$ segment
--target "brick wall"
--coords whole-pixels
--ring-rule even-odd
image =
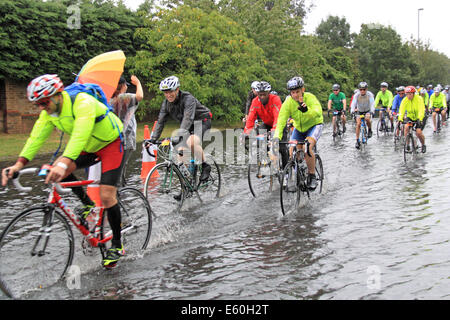
[[[11,133],[29,133],[31,130],[33,125],[39,114],[39,110],[34,107],[28,100],[26,94],[26,89],[29,82],[22,82],[10,80],[4,80],[4,97],[0,90],[1,99],[3,99],[3,107],[7,110],[3,113],[4,115],[2,132]]]

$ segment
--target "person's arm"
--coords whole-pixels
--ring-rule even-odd
[[[281,109],[282,104],[281,100],[277,95],[274,99],[273,104],[274,106],[272,110],[273,120],[272,130],[276,129],[279,113]]]
[[[419,95],[418,96],[418,101],[416,102],[418,106],[418,119],[421,121],[423,121],[425,114],[425,106],[423,98]]]
[[[379,91],[376,96],[375,99],[374,104],[375,108],[377,107],[381,99],[381,91]]]
[[[403,122],[405,111],[406,101],[407,103],[408,98],[407,97],[403,99],[400,105],[398,116],[398,120],[399,122]]]
[[[328,110],[331,110],[332,102],[332,100],[328,100]]]
[[[357,99],[357,94],[353,94],[355,95],[352,97],[351,105],[350,107],[351,109],[351,113],[354,113],[355,111]]]
[[[369,94],[369,104],[371,105],[371,109],[370,109],[372,114],[374,115],[375,114],[375,110],[376,104],[374,103],[374,99],[373,94],[368,92],[367,94]]]
[[[162,104],[159,114],[158,118],[157,123],[151,137],[152,140],[158,140],[160,137],[164,128],[164,126],[167,120],[167,118],[169,114],[167,111],[167,102],[165,99]]]
[[[180,129],[185,129],[183,130],[189,131],[190,128],[194,122],[195,118],[196,100],[192,95],[188,95],[190,96],[187,96],[183,103],[184,103],[183,114],[183,118],[180,125]]]
[[[389,91],[389,98],[388,107],[387,105],[388,109],[390,109],[392,108],[393,99],[394,99],[392,92]]]
[[[293,99],[289,97],[284,102],[281,107],[278,117],[277,122],[277,127],[274,134],[274,137],[278,137],[279,140],[282,140],[283,136],[283,132],[288,120],[290,116],[290,107],[292,103],[294,103]],[[297,104],[296,101],[295,104]]]
[[[249,110],[244,130],[244,134],[249,134],[252,130],[254,128],[254,124],[257,117],[257,113],[256,110],[253,105],[252,105]]]
[[[136,98],[137,102],[140,102],[143,98],[144,97],[143,90],[142,86],[139,79],[134,75],[132,75],[131,78],[131,83],[136,86]]]

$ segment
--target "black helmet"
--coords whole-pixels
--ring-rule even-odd
[[[359,89],[366,89],[368,88],[368,84],[365,82],[360,82],[358,86]]]
[[[300,88],[301,88],[304,86],[304,82],[302,78],[298,76],[294,77],[287,82],[287,89],[290,90],[294,90]]]

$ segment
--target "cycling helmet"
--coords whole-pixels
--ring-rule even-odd
[[[386,82],[382,82],[380,85],[380,87],[384,87],[388,88],[388,84]]]
[[[359,89],[366,89],[368,88],[368,84],[365,82],[360,82],[358,86]]]
[[[405,91],[405,87],[403,86],[399,86],[397,89],[398,92]]]
[[[340,85],[339,84],[335,84],[332,86],[332,90],[339,90],[340,89]]]
[[[251,88],[256,90],[258,85],[260,82],[258,81],[253,81],[251,85]]]
[[[423,95],[427,93],[426,89],[422,88],[419,92],[419,94]]]
[[[270,92],[271,90],[271,86],[268,82],[264,81],[262,81],[258,83],[255,90],[258,92]]]
[[[415,93],[416,91],[415,87],[413,86],[407,86],[405,89],[405,93]]]
[[[30,82],[27,88],[27,96],[29,101],[33,102],[42,99],[50,97],[58,93],[63,91],[64,87],[63,83],[60,79],[57,74],[45,74],[34,79]]]
[[[436,92],[441,92],[441,87],[438,86],[434,88],[433,91]]]
[[[299,88],[303,88],[304,84],[304,82],[302,78],[298,76],[294,77],[287,82],[287,89],[290,90],[294,90]]]
[[[171,76],[167,78],[166,78],[160,82],[160,84],[159,89],[162,91],[171,91],[176,90],[179,86],[180,88],[180,83],[179,79],[175,76]]]
[[[433,87],[430,83],[427,87],[427,89],[432,89]]]

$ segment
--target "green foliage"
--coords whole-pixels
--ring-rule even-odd
[[[140,18],[123,5],[116,6],[113,1],[82,1],[79,12],[81,19],[80,29],[72,29],[68,27],[68,19],[75,13],[67,9],[74,1],[64,0],[43,1],[39,0],[3,0],[0,9],[0,53],[2,57],[0,64],[0,78],[9,78],[21,80],[29,80],[41,74],[48,73],[58,73],[64,82],[74,81],[74,76],[89,59],[101,53],[120,49],[124,51],[126,56],[135,55],[135,44],[132,36],[135,30],[140,24]]]
[[[267,73],[262,49],[256,46],[254,42],[246,36],[245,31],[235,22],[221,15],[216,11],[206,13],[199,9],[195,9],[185,6],[170,10],[160,10],[154,19],[146,21],[147,27],[138,29],[135,36],[143,42],[142,49],[137,52],[135,57],[128,60],[131,70],[142,75],[142,79],[149,90],[156,93],[155,99],[151,101],[152,108],[159,109],[164,97],[159,91],[159,83],[162,79],[174,74],[180,78],[181,89],[192,93],[198,100],[211,109],[215,118],[221,118],[229,122],[234,121],[242,115],[240,111],[252,80],[263,78],[273,80]]]
[[[402,42],[400,35],[392,28],[379,25],[370,25],[362,24],[360,33],[355,40],[355,48],[358,52],[360,69],[365,81],[369,84],[370,89],[377,93],[381,82],[386,81],[393,87],[415,83],[418,81],[419,71],[419,66],[413,58],[408,46]]]
[[[341,18],[334,16],[328,16],[326,20],[322,20],[315,32],[318,38],[324,42],[332,47],[350,47],[352,44],[352,38],[356,35],[352,35],[350,31],[350,25],[347,21],[345,17]]]

